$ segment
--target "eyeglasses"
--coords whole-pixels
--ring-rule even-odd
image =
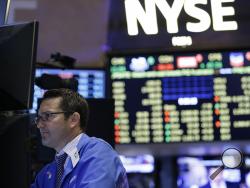
[[[73,113],[69,111],[63,111],[59,112],[44,112],[39,115],[38,114],[34,121],[36,125],[37,124],[41,121],[40,120],[43,122],[49,121],[53,119],[51,118],[55,117],[53,116],[57,114],[68,113]]]

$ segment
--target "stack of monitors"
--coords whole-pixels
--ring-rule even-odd
[[[62,79],[68,79],[75,78],[78,82],[78,92],[85,98],[105,98],[106,96],[106,79],[105,70],[99,69],[61,69],[41,68],[37,68],[35,74],[36,78],[40,77],[44,74],[55,75],[59,76]],[[32,112],[35,112],[37,108],[38,103],[38,99],[42,97],[45,90],[35,85],[34,90],[34,94],[33,107]]]
[[[230,50],[226,51],[211,51],[168,53],[126,54],[109,54],[110,73],[112,92],[112,96],[115,101],[115,119],[114,123],[115,129],[115,138],[116,144],[137,144],[162,143],[166,144],[173,143],[192,143],[221,141],[244,140],[249,139],[250,131],[250,50]]]
[[[250,158],[245,156],[245,160],[240,168],[230,169],[226,168],[219,173],[213,180],[210,177],[211,174],[223,164],[219,157],[177,157],[177,177],[176,182],[177,188],[190,188],[194,187],[205,188],[213,187],[216,188],[220,188],[222,187],[231,188],[250,187]]]

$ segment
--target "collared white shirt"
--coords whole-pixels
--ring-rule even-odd
[[[79,160],[80,159],[79,154],[77,147],[78,144],[83,134],[82,132],[81,134],[80,134],[67,144],[60,152],[56,154],[56,156],[60,156],[61,154],[66,153],[69,157],[67,158],[65,163],[64,166],[65,168],[65,166],[68,162],[69,159],[70,161],[70,158],[73,165],[73,169],[75,167]]]

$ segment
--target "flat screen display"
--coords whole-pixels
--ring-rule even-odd
[[[219,156],[217,157],[177,157],[177,178],[176,182],[177,188],[191,188],[195,187],[200,188],[239,188],[246,187],[244,188],[250,187],[250,170],[249,157],[246,157],[244,163],[240,168],[232,169],[225,169],[215,177],[212,181],[209,176],[220,166],[222,165],[222,163]]]
[[[10,25],[6,25],[0,26],[0,111],[9,110],[21,110],[28,109],[32,107],[34,80],[35,65],[36,59],[37,40],[38,34],[38,22],[29,22],[25,23]]]
[[[154,171],[155,165],[154,158],[152,155],[146,154],[148,155],[144,155],[130,156],[120,155],[120,158],[127,173],[153,173]]]
[[[106,78],[105,71],[100,69],[63,69],[41,68],[37,68],[35,74],[36,78],[40,77],[44,74],[52,75],[56,75],[58,76],[62,79],[69,79],[73,78],[77,80],[78,82],[77,90],[83,97],[88,98],[105,98],[106,96]],[[38,99],[42,97],[45,90],[36,85],[34,86],[34,90],[33,113],[37,109]]]
[[[115,119],[114,123],[115,129],[115,138],[116,144],[155,144],[159,143],[163,144],[180,143],[214,143],[214,141],[223,142],[242,140],[249,140],[250,130],[250,50],[233,50],[231,51],[203,51],[197,52],[159,53],[111,55],[109,57],[112,92],[112,96],[115,101]]]

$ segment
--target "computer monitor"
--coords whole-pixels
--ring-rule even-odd
[[[38,29],[38,22],[34,21],[32,22],[17,24],[0,26],[0,111],[9,110],[20,110],[27,109],[32,107],[33,94],[34,80],[34,75],[36,56],[37,45]]]
[[[127,54],[110,54],[109,59],[112,90],[112,95],[115,101],[115,139],[117,146],[126,153],[127,151],[139,152],[140,148],[144,148],[145,153],[167,153],[172,155],[181,152],[185,153],[191,145],[189,153],[196,152],[217,152],[218,155],[223,151],[222,147],[227,147],[235,141],[236,144],[249,141],[250,127],[250,91],[249,87],[250,79],[250,49],[241,50],[220,50],[185,52],[167,52]],[[209,149],[206,144],[210,144],[211,147],[221,147],[218,149]],[[248,147],[247,142],[242,147]]]
[[[96,98],[96,99],[100,98],[104,98],[107,96],[106,91],[107,93],[106,86],[106,71],[103,69],[82,69],[69,69],[47,68],[37,68],[35,72],[35,77],[38,78],[45,74],[57,76],[61,78],[63,80],[70,79],[74,78],[78,82],[77,91],[85,98]],[[42,97],[44,92],[46,90],[36,85],[34,87],[34,96],[32,112],[36,112],[38,103],[38,99]]]
[[[145,187],[143,188],[157,187],[156,184],[156,179],[155,164],[155,160],[153,156],[148,154],[144,154],[146,155],[127,156],[129,155],[120,155],[120,158],[124,167],[126,170],[129,186],[130,187]]]
[[[120,155],[120,158],[125,168],[127,173],[153,173],[155,169],[155,160],[153,156],[148,154],[143,155],[129,156],[124,155]]]
[[[233,169],[226,168],[221,171],[213,180],[209,176],[218,169],[222,165],[221,156],[214,156],[206,157],[202,156],[198,157],[192,156],[183,156],[181,157],[177,157],[176,165],[177,173],[176,184],[177,188],[189,188],[196,187],[200,188],[213,187],[217,188],[224,187],[231,188],[250,187],[250,171],[249,156],[246,156],[243,163],[241,167]]]

